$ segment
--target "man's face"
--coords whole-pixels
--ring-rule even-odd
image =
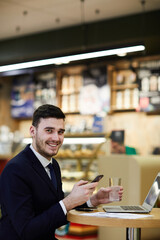
[[[111,153],[125,153],[125,146],[117,142],[111,140]]]
[[[39,123],[37,128],[33,126],[30,127],[30,133],[32,137],[33,141],[33,147],[34,147],[36,151],[49,160],[50,160],[52,156],[56,155],[63,142],[64,138],[64,130],[65,132],[64,125],[64,121],[63,119],[49,118],[45,118],[47,119],[42,118]]]

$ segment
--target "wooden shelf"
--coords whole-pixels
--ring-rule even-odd
[[[81,133],[67,133],[66,132],[65,137],[72,138],[74,138],[79,137],[77,138],[81,137],[83,138],[86,137],[104,137],[108,134],[106,133],[96,133],[88,132],[85,132]]]
[[[58,156],[54,156],[58,159],[61,160],[66,160],[70,159],[77,160],[83,160],[81,159],[91,160],[95,158],[96,158],[98,157],[94,155],[88,156],[80,156],[82,157],[78,156],[72,156],[74,157],[66,156],[62,157],[57,155]]]
[[[71,112],[65,112],[64,110],[65,115],[74,115],[79,114],[81,113],[77,111],[73,112],[75,111]]]
[[[3,160],[11,159],[12,157],[12,155],[0,155],[0,161]]]
[[[156,111],[146,112],[147,115],[160,115],[160,110],[154,110]]]
[[[61,96],[62,95],[66,95],[79,94],[81,92],[77,90],[72,90],[74,91],[70,91],[62,92],[64,91],[59,91],[59,95]]]
[[[138,84],[124,84],[120,85],[115,85],[111,86],[111,90],[120,90],[131,89],[138,88]]]
[[[112,107],[112,111],[115,112],[123,112],[136,111],[136,109],[134,108],[130,108],[126,109],[126,108],[117,109],[116,107]]]

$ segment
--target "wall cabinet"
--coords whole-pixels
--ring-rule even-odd
[[[111,81],[111,111],[120,111],[135,110],[138,108],[139,102],[139,91],[138,86],[136,73],[129,69],[125,70],[118,70],[112,69],[110,75]]]
[[[64,75],[61,80],[61,89],[59,89],[59,92],[60,106],[66,114],[67,113],[74,113],[79,112],[79,98],[80,90],[83,84],[82,77],[80,74],[75,74],[77,75]]]

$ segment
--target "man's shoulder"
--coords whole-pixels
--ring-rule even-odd
[[[29,146],[27,144],[27,146],[10,160],[8,162],[5,168],[10,167],[12,164],[12,166],[16,165],[17,166],[24,165],[26,161],[28,158],[28,154],[32,154],[32,152]]]
[[[24,157],[27,156],[28,153],[32,153],[32,150],[30,149],[30,145],[25,146],[19,153],[18,153],[9,161],[17,161],[17,159],[21,158],[22,154]]]

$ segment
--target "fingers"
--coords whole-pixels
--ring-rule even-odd
[[[98,184],[98,182],[92,182],[94,183],[90,183],[86,185],[89,189],[96,188]]]
[[[88,200],[93,193],[98,183],[96,182],[92,183],[86,184],[84,186],[80,186],[84,189],[84,195],[87,199],[88,198],[86,201]]]
[[[104,192],[104,193],[108,193],[113,190],[109,187],[103,188],[105,187],[102,187],[98,190]]]
[[[119,200],[121,201],[122,200],[123,192],[123,187],[121,185],[119,193]]]
[[[88,183],[88,181],[84,180],[80,180],[80,181],[75,184],[75,185],[80,186]]]
[[[83,198],[87,197],[88,198],[92,195],[98,183],[96,182],[87,184],[88,182],[89,181],[80,180],[79,182],[74,185],[73,189],[83,196]]]
[[[123,194],[123,187],[120,187],[119,193],[122,194]]]
[[[91,183],[84,185],[85,192],[86,191],[88,194],[88,196],[92,195],[98,183],[96,182],[97,183],[93,182],[95,183]]]
[[[89,182],[87,181],[81,180],[74,185],[78,186],[82,186],[85,185],[85,188],[90,189],[95,189],[98,184],[98,182],[95,182],[87,184]]]

